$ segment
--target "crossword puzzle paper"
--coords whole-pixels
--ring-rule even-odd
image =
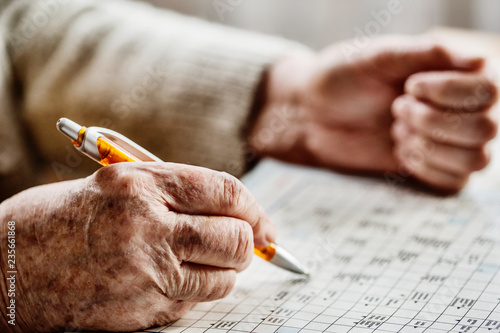
[[[302,279],[255,257],[250,267],[238,276],[237,285],[228,297],[219,301],[199,304],[183,318],[165,327],[146,330],[152,332],[259,332],[263,333],[334,332],[500,332],[500,192],[470,191],[451,198],[441,198],[413,191],[400,186],[392,186],[381,180],[354,177],[290,166],[267,160],[247,177],[245,182],[272,218],[280,233],[278,242],[293,253],[313,271],[310,279]]]

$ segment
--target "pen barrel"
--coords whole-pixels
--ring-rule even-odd
[[[125,162],[141,162],[141,160],[125,149],[116,143],[112,143],[107,139],[103,137],[99,137],[96,141],[97,149],[99,153],[100,159],[99,163],[105,166],[116,163]]]
[[[275,256],[276,252],[276,246],[274,243],[270,243],[270,245],[266,247],[256,246],[254,248],[254,253],[258,256],[267,261],[269,261]]]

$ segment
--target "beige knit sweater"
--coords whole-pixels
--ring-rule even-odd
[[[1,65],[0,86],[0,182],[2,198],[38,183],[80,177],[90,174],[98,165],[77,153],[66,138],[55,129],[57,118],[67,117],[83,125],[108,127],[118,131],[145,147],[164,160],[204,166],[241,176],[247,164],[244,134],[257,87],[267,66],[291,50],[302,46],[285,40],[231,29],[127,0],[0,0]]]

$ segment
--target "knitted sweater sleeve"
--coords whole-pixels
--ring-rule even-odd
[[[135,2],[120,0],[16,0],[3,7],[0,14],[2,75],[0,79],[0,157],[0,182],[3,196],[39,182],[55,181],[88,175],[96,166],[74,152],[70,144],[54,127],[58,117],[66,117],[87,126],[103,126],[119,131],[166,161],[186,163],[227,171],[237,176],[243,175],[247,165],[245,134],[257,88],[267,67],[283,55],[304,46],[282,39],[233,29]]]

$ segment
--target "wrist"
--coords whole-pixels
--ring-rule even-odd
[[[256,94],[252,117],[247,135],[247,141],[251,151],[259,158],[267,156],[281,158],[281,154],[287,154],[290,147],[296,140],[294,131],[290,131],[300,115],[300,111],[308,75],[310,71],[313,55],[312,53],[300,52],[280,59],[270,66],[264,74]],[[284,140],[285,131],[288,138]]]

